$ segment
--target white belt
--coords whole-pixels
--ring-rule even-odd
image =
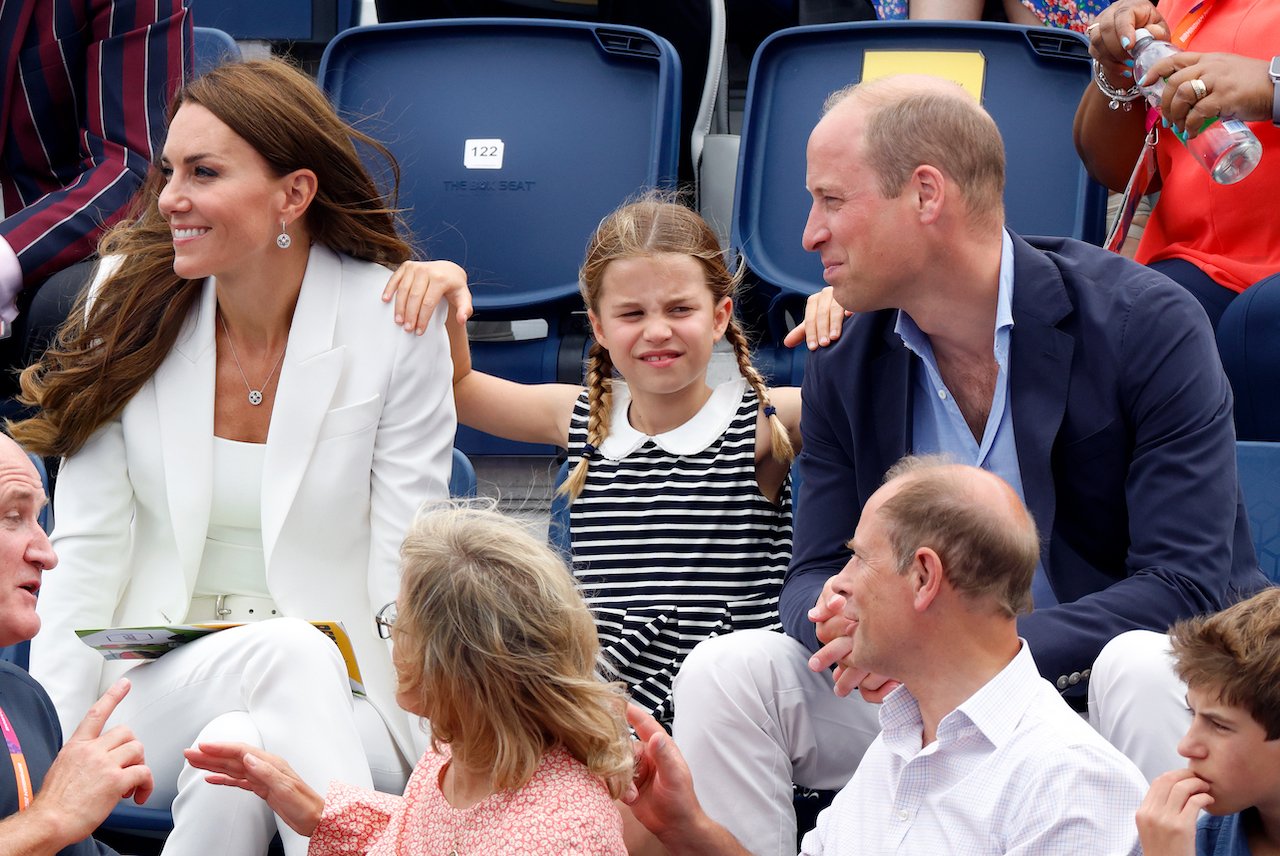
[[[193,597],[187,617],[188,623],[209,622],[248,622],[277,617],[281,614],[272,598],[230,594],[222,595],[201,595]]]

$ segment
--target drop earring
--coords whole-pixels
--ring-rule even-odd
[[[281,231],[276,240],[277,246],[281,249],[287,249],[291,246],[292,240],[286,230],[286,225],[282,220],[281,227]]]

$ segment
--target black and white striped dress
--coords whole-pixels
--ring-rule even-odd
[[[755,448],[758,402],[756,392],[740,377],[717,387],[704,407],[686,424],[653,438],[638,432],[626,420],[630,397],[624,382],[615,381],[611,434],[593,455],[585,487],[569,511],[574,573],[595,616],[605,661],[630,688],[634,699],[664,721],[672,719],[671,684],[684,657],[701,640],[735,630],[754,628],[779,629],[778,596],[792,547],[790,479],[784,482],[778,505],[761,495],[756,479]],[[575,406],[569,433],[570,460],[580,457],[587,435],[587,396],[585,391]]]

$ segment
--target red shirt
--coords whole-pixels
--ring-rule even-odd
[[[1186,259],[1220,284],[1238,292],[1280,270],[1280,130],[1268,120],[1248,124],[1262,144],[1263,157],[1253,172],[1235,185],[1218,185],[1173,135],[1161,127],[1156,158],[1163,181],[1161,195],[1145,230],[1135,259],[1142,263],[1171,258]],[[1226,52],[1267,60],[1280,52],[1280,3],[1273,0],[1218,0],[1186,47],[1195,52]],[[1172,29],[1197,0],[1164,0],[1158,8]]]

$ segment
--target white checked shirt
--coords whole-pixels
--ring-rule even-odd
[[[923,725],[917,702],[905,686],[891,693],[879,713],[883,733],[869,747],[855,774],[803,841],[802,856],[871,856],[875,854],[949,854],[955,856],[994,854],[1121,856],[1140,853],[1133,816],[1148,787],[1138,769],[1065,704],[1053,686],[1040,677],[1025,640],[1018,654],[1002,671],[939,723],[936,741],[922,748]]]

